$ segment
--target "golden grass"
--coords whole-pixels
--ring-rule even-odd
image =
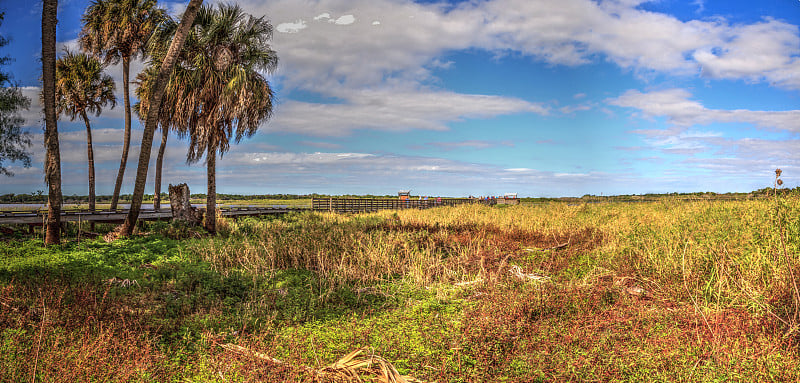
[[[581,272],[586,282],[595,276],[613,273],[618,277],[643,277],[658,285],[659,293],[672,298],[696,300],[706,307],[741,307],[761,312],[772,302],[783,299],[792,282],[790,273],[797,261],[800,198],[789,197],[776,200],[686,202],[667,199],[658,202],[567,205],[563,203],[495,208],[475,204],[422,210],[387,211],[356,216],[327,213],[305,215],[293,222],[263,221],[229,222],[228,236],[199,243],[194,249],[221,270],[239,268],[262,275],[276,269],[300,268],[314,271],[332,285],[354,280],[366,284],[397,276],[406,276],[423,286],[433,283],[471,280],[486,261],[525,258],[525,246],[566,246],[579,256],[591,259],[592,266]],[[552,262],[539,261],[537,267],[555,267]],[[580,251],[581,242],[597,243]]]
[[[355,215],[303,213],[277,218],[220,219],[218,236],[187,240],[176,249],[162,236],[130,238],[126,247],[89,243],[80,253],[63,251],[64,262],[55,267],[32,266],[28,280],[20,278],[30,256],[8,255],[19,265],[4,271],[7,284],[0,292],[3,356],[6,380],[28,380],[33,372],[52,382],[82,374],[101,381],[130,367],[126,379],[142,381],[413,381],[409,376],[430,381],[795,381],[800,377],[797,291],[793,279],[800,261],[800,195],[787,195],[763,201],[683,201],[666,199],[649,203],[566,204],[496,207],[476,205]],[[97,267],[97,272],[120,273],[77,284],[62,276],[60,269],[74,261],[73,267]],[[49,272],[52,282],[42,287],[35,283],[40,272]],[[140,259],[141,250],[173,254]],[[138,284],[106,283],[110,280],[139,280]],[[164,230],[182,229],[162,223]],[[91,367],[96,360],[109,367]]]

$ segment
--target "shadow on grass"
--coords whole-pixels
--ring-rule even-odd
[[[81,305],[85,298],[75,298],[89,294],[92,298],[88,301],[103,301],[104,311],[121,312],[133,311],[148,318],[162,335],[186,329],[194,331],[255,331],[262,327],[334,319],[346,314],[363,312],[397,304],[387,295],[360,293],[355,286],[345,284],[333,289],[323,288],[314,272],[305,270],[276,270],[266,275],[253,275],[241,270],[214,271],[211,264],[185,248],[186,243],[155,235],[118,240],[112,243],[89,241],[46,247],[38,240],[0,243],[0,287],[12,286],[16,293],[9,298],[15,307],[35,306],[45,290],[59,290],[63,301]],[[88,317],[97,313],[86,312]]]

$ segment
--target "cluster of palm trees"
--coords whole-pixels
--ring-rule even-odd
[[[80,116],[87,128],[90,209],[94,209],[94,163],[88,114],[99,115],[104,106],[115,107],[114,82],[102,71],[106,65],[122,63],[124,90],[125,125],[122,156],[112,199],[112,209],[116,209],[126,166],[130,141],[131,110],[135,110],[145,125],[130,212],[120,231],[123,235],[131,234],[141,207],[154,133],[158,126],[163,133],[157,161],[155,197],[160,195],[161,167],[168,134],[172,130],[189,140],[187,162],[192,163],[205,158],[208,177],[207,209],[205,229],[215,233],[216,205],[216,158],[229,150],[231,141],[236,142],[255,133],[259,125],[271,116],[273,96],[269,83],[262,73],[271,73],[277,68],[277,56],[268,43],[272,35],[272,26],[262,17],[258,18],[247,14],[237,5],[201,6],[202,0],[191,0],[179,24],[158,7],[155,0],[94,0],[85,12],[79,40],[82,53],[65,52],[55,65],[53,96],[48,95],[48,56],[56,51],[46,39],[49,7],[58,0],[44,0],[43,20],[43,101],[46,111],[47,177],[50,188],[50,218],[59,214],[53,210],[54,201],[60,207],[60,175],[55,118],[52,122],[47,113],[49,101],[54,105],[54,112],[74,118]],[[148,58],[149,66],[136,76],[138,103],[132,107],[129,98],[130,60],[137,57]],[[48,221],[46,243],[58,243],[49,239],[52,230]]]

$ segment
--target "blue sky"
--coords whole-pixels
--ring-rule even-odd
[[[217,192],[251,194],[285,193],[390,194],[409,188],[413,194],[454,196],[517,193],[522,196],[579,196],[585,194],[638,194],[651,192],[748,191],[772,185],[775,168],[782,168],[787,187],[800,185],[800,0],[739,1],[543,0],[503,0],[454,2],[383,0],[246,1],[237,2],[249,13],[269,19],[275,28],[272,44],[280,59],[279,69],[270,79],[277,96],[274,117],[262,125],[255,136],[233,147],[218,163]],[[6,70],[35,101],[25,116],[35,139],[33,168],[10,165],[16,176],[2,179],[0,193],[22,193],[44,190],[42,166],[41,108],[38,104],[41,2],[1,1],[0,10],[7,12],[0,33],[12,41],[0,53],[16,59]],[[119,160],[123,129],[120,66],[106,68],[118,82],[118,107],[92,119],[99,194],[111,194]],[[87,194],[85,128],[81,122],[60,119],[65,194]],[[188,182],[193,192],[205,191],[205,164],[185,165],[187,143],[171,136],[167,151],[164,183]],[[86,0],[60,1],[58,32],[59,46],[75,47]],[[136,120],[124,192],[132,191],[141,126]],[[173,15],[181,12],[185,2],[162,2]],[[137,72],[147,64],[139,61],[131,67]]]

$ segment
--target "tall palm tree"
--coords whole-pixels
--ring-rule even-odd
[[[91,128],[87,113],[92,113],[99,116],[104,106],[111,104],[112,109],[116,104],[116,99],[114,95],[115,84],[111,76],[104,73],[101,63],[94,57],[84,54],[65,51],[65,55],[58,59],[56,63],[56,113],[68,115],[72,121],[79,115],[86,125],[89,189],[89,205],[90,211],[95,212],[95,171]]]
[[[42,100],[45,112],[45,129],[44,136],[46,149],[45,168],[45,175],[48,186],[48,214],[46,224],[45,244],[60,244],[60,217],[62,201],[59,138],[58,136],[55,94],[56,29],[58,0],[43,0],[42,23],[42,77],[43,87]]]
[[[144,46],[155,28],[164,18],[165,14],[164,10],[156,6],[156,0],[94,0],[87,9],[82,19],[84,25],[80,33],[79,40],[82,49],[95,55],[103,60],[104,64],[116,64],[122,61],[123,77],[123,96],[125,112],[125,121],[122,156],[113,194],[111,208],[116,209],[127,163],[130,142],[131,126],[131,109],[129,93],[129,85],[130,59],[145,55]]]
[[[146,104],[154,106],[147,110],[138,166],[130,210],[123,224],[118,231],[121,235],[131,235],[137,221],[143,197],[149,164],[153,136],[158,123],[159,115],[165,88],[192,26],[203,0],[190,0],[166,52],[161,61],[153,90]]]
[[[238,5],[221,4],[217,7],[204,7],[199,11],[191,33],[181,55],[181,71],[174,74],[186,77],[174,80],[188,91],[189,97],[180,98],[174,116],[175,127],[190,138],[190,145],[187,157],[188,162],[197,162],[205,155],[207,169],[208,185],[205,227],[209,232],[216,232],[216,158],[229,150],[231,139],[238,143],[242,138],[252,136],[257,130],[258,126],[272,115],[273,93],[269,83],[261,72],[271,73],[277,68],[278,57],[268,43],[272,35],[272,26],[262,17],[257,18],[245,13]]]
[[[181,96],[178,90],[174,89],[174,85],[170,81],[167,85],[162,99],[158,117],[158,124],[162,133],[161,141],[158,152],[156,163],[154,193],[154,210],[159,211],[161,206],[160,195],[161,191],[163,160],[172,120],[175,109],[174,107],[177,103],[177,98]],[[142,123],[146,119],[147,111],[147,104],[152,93],[155,87],[160,65],[156,58],[153,58],[151,65],[139,74],[136,81],[137,87],[135,91],[137,97],[140,101],[134,105],[134,109]]]

